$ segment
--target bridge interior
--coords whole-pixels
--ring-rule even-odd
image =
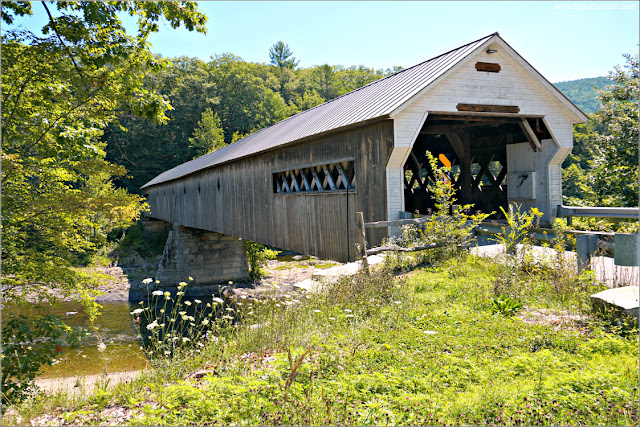
[[[435,209],[435,200],[428,186],[437,179],[448,179],[455,189],[457,201],[460,205],[473,204],[475,210],[487,213],[494,212],[491,218],[498,219],[503,217],[500,207],[507,208],[508,204],[507,190],[509,165],[507,159],[507,145],[528,142],[536,152],[542,150],[539,140],[552,138],[541,117],[454,115],[430,115],[424,124],[404,166],[405,211],[427,215]],[[429,162],[427,152],[431,153],[437,160],[439,167],[446,166],[451,169],[448,178],[436,177]]]

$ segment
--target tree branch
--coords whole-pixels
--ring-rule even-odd
[[[53,29],[57,37],[68,54],[70,59],[78,73],[84,80],[86,77],[82,72],[75,60],[70,50],[64,42],[61,37],[58,30],[53,17],[48,8],[45,2],[43,0],[42,4],[46,11]]]

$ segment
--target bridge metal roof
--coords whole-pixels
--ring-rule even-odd
[[[263,152],[312,136],[370,120],[387,116],[487,41],[498,34],[494,33],[374,82],[329,101],[281,121],[271,126],[251,134],[229,145],[163,172],[141,188],[144,188],[180,178],[211,167]]]

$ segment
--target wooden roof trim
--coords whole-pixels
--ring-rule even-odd
[[[557,88],[551,83],[502,38],[496,35],[496,42],[509,53],[514,60],[525,69],[541,84],[558,99],[563,106],[570,111],[576,120],[575,123],[583,123],[588,120],[588,116],[583,112]]]
[[[433,81],[409,99],[404,102],[393,109],[390,114],[392,118],[396,116],[406,108],[410,106],[414,102],[421,97],[432,88],[436,86],[438,82],[445,80],[448,76],[457,70],[474,56],[481,50],[486,48],[499,34],[495,33],[482,44],[472,51],[467,54],[464,58],[460,59],[457,63],[450,67]]]

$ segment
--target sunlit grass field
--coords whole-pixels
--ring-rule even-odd
[[[559,295],[552,280],[541,271],[512,273],[511,295],[523,305],[513,313],[500,312],[494,303],[496,287],[504,285],[504,267],[487,259],[463,256],[429,267],[419,267],[401,274],[389,264],[385,269],[328,284],[316,294],[291,294],[280,300],[245,301],[235,306],[236,321],[220,327],[202,349],[177,354],[173,359],[156,361],[156,369],[131,383],[100,389],[85,399],[37,398],[20,411],[27,418],[49,413],[76,424],[104,424],[113,422],[109,408],[120,407],[126,414],[123,425],[551,425],[638,425],[638,329],[598,318],[588,311],[588,291]]]

